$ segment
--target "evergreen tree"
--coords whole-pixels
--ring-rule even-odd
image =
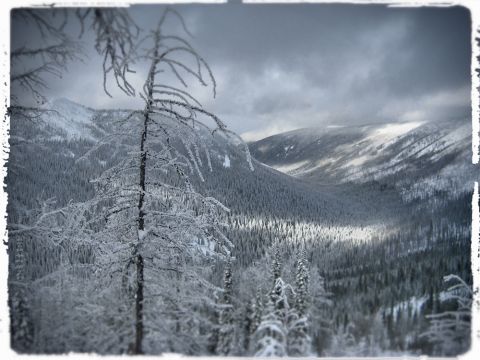
[[[470,339],[469,335],[471,330],[471,317],[473,296],[473,292],[470,286],[462,279],[456,275],[449,275],[444,277],[444,282],[454,282],[446,291],[444,301],[453,301],[455,304],[455,309],[427,315],[426,316],[430,323],[428,330],[420,336],[426,338],[434,345],[434,355],[449,356],[457,355],[467,350],[470,345]]]
[[[250,299],[245,307],[242,330],[242,341],[243,339],[242,348],[242,353],[250,348],[250,344],[251,336],[257,328],[253,329],[254,325],[255,308],[255,299]]]
[[[277,279],[281,277],[282,268],[282,264],[280,250],[279,246],[278,241],[278,239],[274,245],[273,257],[272,262],[272,268],[273,282],[275,283]]]
[[[219,322],[218,341],[216,351],[218,355],[226,356],[231,354],[233,347],[234,328],[232,296],[232,269],[231,262],[229,259],[224,271],[224,280],[223,293],[220,311]]]
[[[317,266],[311,266],[309,274],[309,297],[310,305],[309,309],[310,323],[310,327],[309,332],[312,337],[312,343],[315,351],[319,356],[322,355],[329,343],[330,339],[333,335],[334,329],[335,327],[333,323],[334,310],[333,303],[331,299],[333,295],[325,290],[325,279],[320,275]]]
[[[291,289],[290,285],[286,284],[281,277],[282,264],[278,244],[274,245],[274,252],[271,265],[274,284],[268,296],[267,303],[262,314],[261,321],[256,330],[254,335],[255,341],[255,356],[267,357],[272,356],[277,357],[288,356],[288,351],[287,345],[288,337],[288,322],[290,314],[290,308],[287,293],[287,289]]]
[[[296,263],[295,294],[294,298],[295,300],[294,306],[289,316],[288,349],[289,356],[308,356],[311,352],[311,339],[309,335],[309,318],[308,314],[309,300],[309,272],[307,268],[305,251],[303,249],[299,254]]]
[[[295,307],[297,311],[299,316],[303,316],[307,313],[309,306],[309,273],[305,250],[303,249],[299,253],[296,265],[295,290]]]
[[[264,309],[264,305],[262,299],[262,295],[260,289],[258,289],[256,294],[255,299],[251,300],[250,303],[248,314],[249,315],[247,332],[245,336],[246,340],[245,349],[250,353],[254,352],[254,348],[256,345],[254,341],[255,333],[259,326],[262,321],[262,316]]]
[[[33,327],[29,303],[30,298],[28,295],[28,284],[25,278],[25,256],[24,239],[20,236],[15,236],[15,230],[11,230],[9,244],[10,259],[9,268],[9,294],[11,347],[22,352],[26,351],[30,351],[33,344]]]
[[[261,322],[256,330],[255,335],[256,343],[255,356],[266,357],[280,357],[287,356],[288,318],[289,306],[286,291],[287,286],[281,278],[277,278],[270,294],[261,319]]]
[[[336,357],[351,357],[357,355],[357,348],[356,350],[357,343],[352,333],[352,325],[348,324],[347,326],[340,326],[337,330],[333,335],[332,339],[332,343],[330,349],[327,353],[327,356]]]

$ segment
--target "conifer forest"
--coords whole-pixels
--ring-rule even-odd
[[[7,213],[8,293],[11,349],[20,354],[52,354],[77,353],[158,355],[172,353],[194,356],[300,357],[375,356],[456,356],[470,349],[472,292],[471,250],[472,196],[479,169],[471,164],[472,134],[470,114],[458,111],[455,116],[424,120],[418,114],[399,119],[342,123],[340,116],[329,123],[292,119],[297,126],[282,129],[280,116],[271,121],[281,130],[253,137],[244,136],[242,111],[264,114],[272,108],[284,115],[316,106],[306,84],[301,91],[295,88],[295,67],[287,70],[291,80],[275,86],[282,58],[270,59],[268,42],[254,54],[243,50],[240,37],[232,37],[240,75],[251,59],[268,58],[268,76],[259,75],[239,97],[240,117],[233,122],[232,92],[245,84],[218,65],[226,55],[216,37],[210,52],[201,27],[209,25],[219,37],[223,30],[213,25],[220,23],[237,35],[236,22],[223,19],[215,11],[236,8],[235,17],[252,10],[247,21],[257,21],[270,5],[223,4],[218,5],[150,6],[144,18],[133,8],[18,8],[11,11],[9,150],[5,191],[8,195]],[[284,44],[313,41],[307,47],[327,51],[312,40],[334,35],[321,32],[293,39],[303,20],[296,10],[281,20],[291,37],[280,40]],[[330,77],[320,62],[312,67],[309,80],[317,86]],[[421,99],[416,105],[434,108],[463,96]],[[363,102],[368,96],[356,90],[369,79],[360,77],[346,84]],[[346,98],[344,105],[334,111],[363,112]],[[272,86],[270,101],[259,96],[262,86]],[[364,65],[351,57],[352,74]],[[194,12],[199,7],[210,20],[209,24]],[[75,66],[92,62],[88,71],[75,70]],[[337,31],[336,46],[344,45],[343,34]],[[374,46],[374,33],[369,33],[365,41]],[[392,39],[401,36],[401,30],[387,33]],[[394,57],[406,63],[409,52]],[[110,106],[117,98],[130,100]],[[399,88],[402,75],[393,75]],[[82,77],[92,79],[85,88]],[[277,16],[272,4],[272,20]]]

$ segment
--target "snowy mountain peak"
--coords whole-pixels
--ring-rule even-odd
[[[41,118],[45,125],[55,130],[58,138],[70,139],[77,138],[95,141],[96,137],[92,131],[96,125],[92,122],[94,111],[86,107],[65,98],[56,98],[46,103],[43,108],[47,110],[52,110],[44,113]]]

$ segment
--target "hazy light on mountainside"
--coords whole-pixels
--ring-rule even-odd
[[[345,167],[356,166],[354,167],[360,166],[367,162],[367,161],[371,159],[371,157],[367,155],[364,155],[354,158],[345,164]]]
[[[372,143],[383,144],[395,138],[405,134],[422,125],[425,122],[407,122],[405,123],[393,123],[382,126],[374,131],[368,138]]]
[[[288,174],[293,171],[298,169],[308,164],[310,162],[306,161],[301,161],[299,162],[293,163],[286,165],[284,165],[276,166],[275,169],[281,172]]]
[[[276,123],[261,129],[257,129],[241,133],[241,136],[244,141],[249,142],[257,141],[264,138],[278,134],[298,129],[301,126],[297,126],[290,124],[280,124]]]

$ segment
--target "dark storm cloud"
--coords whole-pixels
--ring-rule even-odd
[[[470,14],[465,8],[391,8],[375,5],[279,4],[223,4],[219,5],[177,5],[176,9],[183,14],[194,36],[192,43],[208,61],[217,77],[219,87],[217,99],[212,100],[197,88],[192,89],[205,103],[206,107],[218,113],[231,128],[252,138],[298,127],[319,126],[329,123],[356,124],[389,121],[434,121],[438,119],[458,118],[469,114],[470,69]],[[72,65],[66,81],[52,83],[52,95],[57,92],[94,107],[139,106],[139,100],[126,99],[119,94],[112,100],[105,97],[98,80],[99,72],[93,71],[99,60],[92,51],[88,63]],[[129,10],[143,28],[153,28],[164,6],[136,5]],[[172,33],[181,29],[171,22]],[[141,72],[137,76],[140,85],[142,76]]]

